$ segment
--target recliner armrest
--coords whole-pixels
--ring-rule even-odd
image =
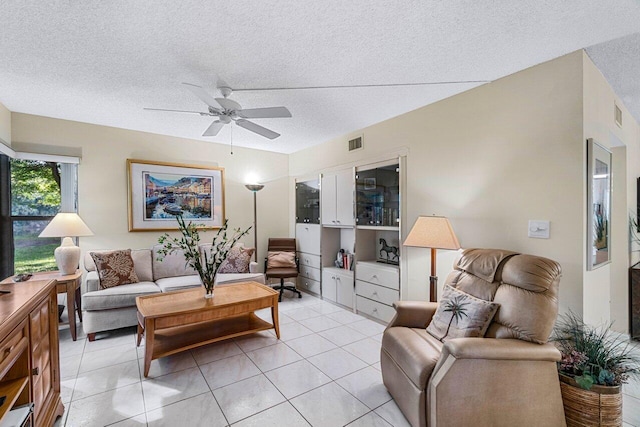
[[[552,343],[540,344],[527,342],[517,339],[473,338],[457,338],[446,341],[443,346],[441,359],[446,359],[446,355],[451,355],[457,359],[474,359],[507,360],[550,361],[555,362],[561,360],[561,355],[558,349]]]
[[[400,326],[414,328],[426,328],[433,316],[437,308],[437,303],[418,301],[396,301],[393,305],[396,311],[396,314],[389,324],[388,327]]]

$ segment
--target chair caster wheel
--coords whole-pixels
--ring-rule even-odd
[[[298,298],[301,298],[303,296],[300,294],[298,294]]]

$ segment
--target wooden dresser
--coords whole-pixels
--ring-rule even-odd
[[[62,415],[64,410],[60,395],[59,351],[56,282],[52,280],[32,280],[25,282],[0,285],[0,325],[0,400],[6,396],[0,408],[0,425],[19,412],[8,413],[13,409],[33,404],[33,412],[30,416],[31,420],[24,425],[37,426],[52,426],[56,418]]]

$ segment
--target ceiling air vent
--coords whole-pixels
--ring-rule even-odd
[[[348,151],[352,151],[364,148],[363,147],[363,136],[359,136],[355,138],[348,141]]]
[[[614,117],[616,124],[620,127],[622,127],[622,112],[620,108],[614,103]]]

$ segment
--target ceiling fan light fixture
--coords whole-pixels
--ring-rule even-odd
[[[229,116],[225,115],[221,115],[220,117],[219,115],[219,121],[225,124],[227,124],[231,123],[231,118]]]

